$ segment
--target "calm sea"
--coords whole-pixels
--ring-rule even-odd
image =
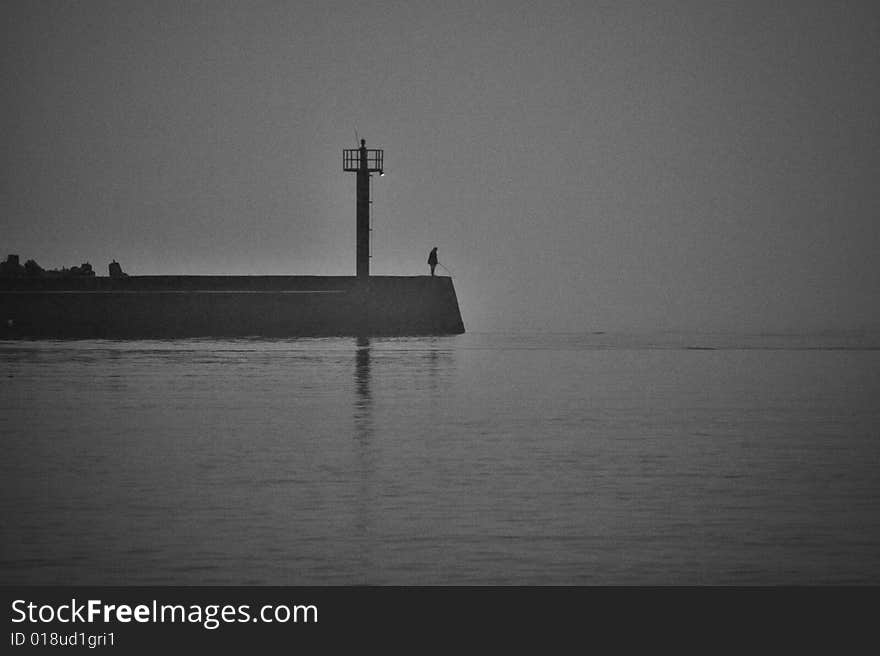
[[[450,338],[374,339],[0,342],[0,479],[2,522],[0,581],[7,584],[733,584],[880,583],[880,337],[862,334],[833,335],[621,334],[553,335],[469,334]]]

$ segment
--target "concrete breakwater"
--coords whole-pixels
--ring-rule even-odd
[[[0,335],[5,338],[110,338],[133,339],[198,337],[401,336],[464,333],[464,329],[452,278],[423,276],[412,277],[372,276],[368,278],[315,276],[134,276],[123,278],[0,278]]]

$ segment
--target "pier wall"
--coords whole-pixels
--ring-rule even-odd
[[[12,278],[0,280],[0,338],[117,338],[128,339],[206,337],[390,336],[459,334],[465,331],[451,278],[423,276],[413,277],[374,276],[362,281],[352,277],[286,276],[134,276],[125,278]]]

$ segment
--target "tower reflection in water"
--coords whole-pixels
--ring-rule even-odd
[[[350,503],[352,560],[358,581],[367,584],[381,582],[374,578],[394,556],[389,550],[408,538],[408,525],[414,520],[401,510],[412,506],[412,499],[406,491],[419,487],[421,478],[431,473],[424,471],[425,463],[419,456],[417,431],[442,420],[444,390],[451,386],[455,367],[454,352],[445,340],[434,338],[413,339],[405,341],[358,337],[354,341],[351,454],[353,484]]]
[[[371,346],[369,338],[365,337],[357,337],[356,343],[354,375],[356,396],[354,408],[355,430],[355,436],[358,441],[363,441],[370,438],[372,434],[372,402],[370,386]]]
[[[371,384],[371,344],[369,338],[357,337],[355,345],[354,378],[355,395],[353,411],[354,426],[353,443],[357,482],[353,502],[353,536],[357,542],[355,559],[358,563],[360,577],[368,577],[374,561],[373,548],[371,537],[373,521],[372,510],[375,506],[375,446],[373,442],[373,426]]]

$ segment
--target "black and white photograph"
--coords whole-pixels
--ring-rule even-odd
[[[3,149],[0,200],[0,581],[4,586],[679,587],[877,586],[880,578],[880,9],[877,2],[712,0],[615,1],[7,0],[0,9]]]

